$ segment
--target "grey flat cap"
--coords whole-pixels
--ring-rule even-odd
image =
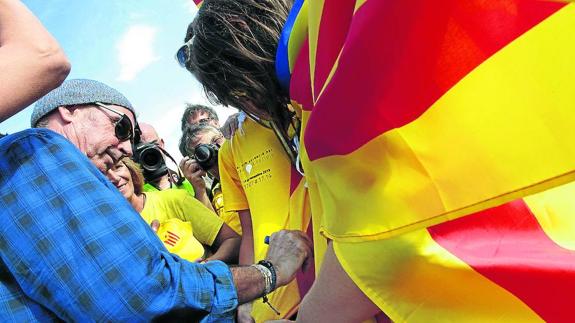
[[[73,79],[64,81],[61,86],[53,90],[36,102],[31,118],[31,126],[34,127],[40,118],[48,114],[53,110],[61,106],[65,106],[87,104],[97,102],[121,106],[131,110],[135,114],[134,109],[126,97],[116,90],[98,81],[86,79]]]

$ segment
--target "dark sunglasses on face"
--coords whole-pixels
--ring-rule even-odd
[[[132,122],[126,114],[119,112],[112,108],[104,104],[99,102],[93,103],[99,107],[121,116],[119,120],[114,121],[115,132],[115,136],[121,141],[129,140],[133,143],[135,138],[138,141],[140,139],[135,137],[132,128]]]

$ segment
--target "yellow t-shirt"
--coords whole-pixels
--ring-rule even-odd
[[[146,192],[146,202],[141,214],[145,221],[149,223],[155,219],[160,222],[160,228],[157,233],[164,244],[169,251],[178,255],[187,260],[194,261],[203,256],[205,251],[203,245],[212,245],[223,224],[223,220],[184,190],[174,189],[169,189],[164,191]]]
[[[225,211],[224,206],[224,201],[223,194],[221,188],[221,183],[218,183],[212,187],[212,193],[213,197],[212,200],[212,204],[217,213],[223,220],[233,230],[241,236],[242,234],[242,230],[238,212],[234,211]]]
[[[247,118],[231,140],[225,142],[219,152],[220,179],[225,200],[224,207],[226,211],[237,211],[249,209],[251,214],[253,229],[254,251],[254,258],[256,262],[265,258],[268,246],[264,242],[265,237],[277,231],[284,229],[297,229],[305,231],[309,222],[309,212],[306,212],[306,199],[301,197],[307,193],[302,182],[290,196],[290,183],[292,176],[292,169],[290,161],[272,130],[268,129]],[[299,305],[300,297],[297,282],[293,282],[279,289],[269,295],[270,303],[279,310],[282,317],[291,312]],[[257,322],[279,318],[266,304],[258,300],[254,302],[252,315]]]

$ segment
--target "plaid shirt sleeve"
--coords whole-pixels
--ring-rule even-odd
[[[33,320],[54,317],[68,321],[145,321],[174,308],[187,307],[211,313],[202,321],[231,321],[238,301],[230,270],[225,264],[215,261],[204,265],[185,261],[169,253],[148,226],[127,202],[124,198],[76,147],[56,133],[43,129],[30,129],[0,139],[0,246],[2,261],[0,265],[0,291],[4,294],[0,298],[0,316],[16,321]]]

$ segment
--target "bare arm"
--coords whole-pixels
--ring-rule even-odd
[[[235,232],[225,223],[224,223],[220,229],[212,246],[217,250],[213,255],[206,259],[207,261],[212,260],[220,260],[225,262],[229,264],[234,264],[238,262],[238,257],[241,240],[241,237]]]
[[[242,229],[242,238],[240,247],[239,260],[239,264],[242,265],[252,264],[254,261],[254,252],[253,235],[253,231],[251,219],[251,214],[249,209],[245,210],[238,211],[239,216]]]
[[[61,84],[70,71],[70,65],[64,53],[56,41],[42,25],[38,19],[18,0],[0,0],[0,72],[0,122],[8,118],[23,109],[48,92]]]
[[[249,266],[244,266],[240,267],[230,267],[232,273],[238,297],[238,302],[241,304],[254,300],[262,296],[265,288],[265,283],[262,275],[256,268]]]
[[[253,228],[251,218],[251,213],[249,209],[238,211],[238,213],[242,230],[242,234],[239,257],[239,261],[240,265],[246,265],[254,262]],[[251,315],[252,309],[252,303],[247,303],[239,306],[237,312],[237,319],[238,323],[255,322],[255,321]]]

